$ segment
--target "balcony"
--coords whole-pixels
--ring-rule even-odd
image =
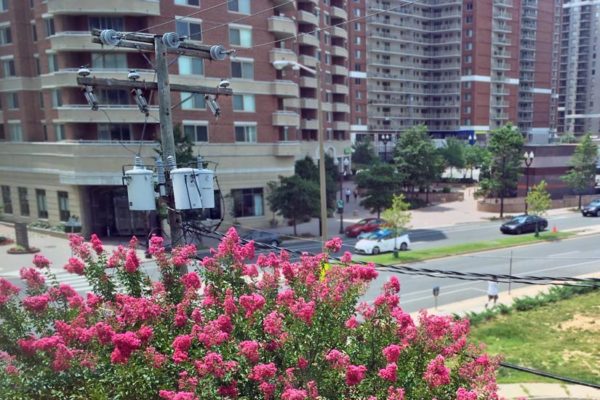
[[[272,3],[278,6],[277,10],[284,11],[291,11],[296,10],[296,1],[282,0],[272,0]]]
[[[303,65],[309,67],[314,68],[316,67],[318,63],[318,59],[315,57],[307,55],[300,55],[298,58],[298,62]]]
[[[350,106],[347,104],[346,103],[334,102],[332,105],[332,111],[335,112],[349,113],[350,111]]]
[[[297,28],[295,22],[290,18],[277,16],[273,16],[268,18],[268,28],[269,32],[273,33],[277,39],[286,39],[295,36],[297,33]]]
[[[42,89],[48,89],[60,87],[75,87],[79,86],[76,80],[78,76],[76,68],[65,68],[53,73],[45,74],[40,76]],[[128,67],[120,69],[92,69],[92,75],[91,76],[99,78],[106,78],[125,79],[129,71]],[[140,75],[140,81],[152,81],[154,73],[154,70],[140,69],[135,69]]]
[[[271,63],[276,60],[280,60],[296,62],[297,60],[297,55],[293,51],[286,49],[276,48],[274,48],[270,50],[269,55],[269,60]]]
[[[492,100],[491,105],[493,107],[497,107],[504,108],[509,106],[508,102],[502,101],[500,101]]]
[[[277,111],[272,114],[272,124],[275,126],[292,126],[294,127],[299,126],[300,117],[297,113],[289,111]]]
[[[348,15],[346,11],[343,9],[338,7],[332,6],[330,10],[330,14],[331,18],[339,18],[344,20],[345,21],[348,19]]]
[[[346,39],[348,38],[348,34],[346,30],[338,26],[334,26],[330,31],[332,36],[335,37]]]
[[[349,93],[349,89],[347,85],[337,84],[333,84],[332,87],[332,92],[338,94],[343,94],[348,95]]]
[[[55,15],[73,15],[82,14],[84,15],[97,14],[109,15],[114,14],[135,16],[133,15],[146,16],[160,16],[160,0],[104,0],[100,1],[96,0],[47,0],[47,13]]]
[[[92,36],[89,31],[65,31],[61,32],[58,32],[50,37],[51,49],[58,51],[95,51],[99,52],[104,51],[115,51],[114,47],[105,46],[99,45],[101,44],[92,43]],[[119,48],[118,51],[138,51],[134,49]]]
[[[274,144],[274,149],[273,154],[278,157],[294,157],[298,156],[299,150],[299,143],[296,141],[288,141],[286,142],[279,142]]]
[[[86,105],[65,105],[57,108],[58,114],[58,120],[55,120],[56,123],[144,123],[146,122],[153,123],[159,119],[158,107],[154,106],[150,106],[150,118],[146,118],[139,110],[137,106],[133,105],[124,105],[120,106],[114,105],[101,107],[105,112],[92,110]]]
[[[508,114],[506,113],[492,113],[491,115],[491,119],[500,120],[508,120],[509,118]]]
[[[348,70],[345,66],[333,65],[331,67],[331,73],[334,75],[348,76]]]
[[[508,63],[492,61],[492,69],[495,70],[502,70],[507,71],[511,69],[509,64]]]
[[[511,26],[504,24],[493,23],[492,27],[493,31],[499,32],[508,33],[512,32]]]
[[[311,120],[306,119],[302,119],[300,125],[301,129],[313,130],[317,130],[319,127],[318,120],[314,119],[309,119]]]
[[[314,25],[318,25],[318,17],[312,13],[304,10],[299,10],[296,17],[298,22],[300,23],[304,23]]]
[[[299,96],[299,87],[295,82],[283,80],[277,80],[271,83],[271,93],[276,96],[286,98],[294,98]]]
[[[318,100],[313,98],[301,98],[300,101],[300,108],[307,109],[318,109]]]
[[[348,131],[350,129],[350,125],[349,122],[345,121],[334,121],[332,125],[334,130]]]
[[[314,47],[319,47],[319,41],[316,36],[306,33],[302,33],[298,35],[297,39],[298,43],[302,45],[306,45]]]
[[[331,55],[334,56],[348,58],[348,50],[340,46],[331,46]]]
[[[316,78],[303,76],[304,77],[300,77],[300,86],[303,87],[313,88],[317,88],[317,82]]]

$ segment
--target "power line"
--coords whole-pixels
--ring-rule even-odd
[[[239,22],[244,20],[264,13],[281,7],[290,3],[293,3],[297,0],[289,0],[287,2],[253,13],[254,14],[245,15],[239,18],[218,25],[202,31],[202,34],[206,34],[205,33],[222,27],[228,26],[228,24],[233,23]]]
[[[503,367],[520,371],[536,375],[553,379],[565,382],[593,388],[600,389],[600,384],[592,383],[572,378],[566,377],[551,373],[510,363],[506,362],[500,362],[499,365]]]

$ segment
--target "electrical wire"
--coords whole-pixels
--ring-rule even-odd
[[[100,107],[98,107],[99,110],[103,112],[107,119],[109,123],[109,127],[113,125],[113,124],[108,114],[104,108]],[[118,143],[126,150],[131,153],[135,155],[139,155],[134,152],[135,151],[130,150],[127,146],[124,145],[121,140],[118,140]]]
[[[520,371],[536,375],[553,379],[568,383],[584,386],[591,387],[591,388],[600,389],[600,384],[592,383],[568,377],[561,376],[536,369],[522,366],[506,362],[500,362],[499,365],[503,367]]]
[[[297,0],[290,0],[286,2],[254,13],[253,14],[245,15],[239,18],[218,25],[204,30],[202,32],[203,36],[207,32],[214,30],[219,28],[228,26],[229,24],[239,22],[256,16],[264,13],[281,7],[291,3],[293,3]]]

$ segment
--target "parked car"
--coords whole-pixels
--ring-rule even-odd
[[[594,200],[584,207],[582,208],[581,212],[584,217],[589,216],[599,216],[600,210],[600,199],[594,199]]]
[[[274,246],[278,246],[281,244],[282,240],[280,235],[274,232],[263,231],[253,230],[241,236],[245,240],[253,240],[257,243],[261,243],[270,245]]]
[[[544,218],[539,216],[531,215],[520,215],[515,217],[509,221],[501,225],[500,229],[502,233],[507,234],[519,234],[529,232],[536,232],[536,224],[538,227],[538,231],[542,231],[548,228],[548,221]]]
[[[396,248],[403,251],[407,250],[410,244],[410,241],[408,233],[402,233],[395,237],[393,229],[381,229],[368,234],[357,242],[355,246],[355,252],[361,254],[371,254],[375,255],[384,252],[392,251]]]
[[[362,233],[375,231],[381,228],[386,222],[385,220],[377,218],[367,218],[361,220],[354,224],[350,225],[345,228],[345,232],[346,236],[351,237],[356,237]]]

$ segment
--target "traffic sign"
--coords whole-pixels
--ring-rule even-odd
[[[343,208],[344,206],[344,201],[340,199],[341,200],[337,200],[337,207],[339,208]]]

